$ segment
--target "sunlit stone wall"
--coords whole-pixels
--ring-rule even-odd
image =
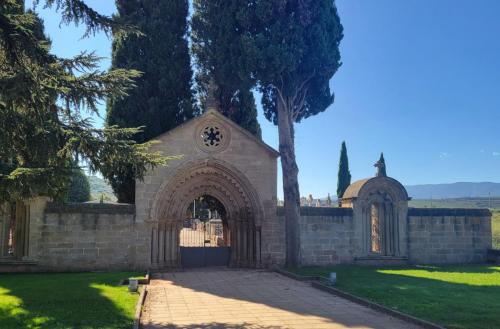
[[[43,216],[32,218],[30,230],[30,253],[29,258],[37,262],[37,267],[41,270],[71,271],[76,270],[120,270],[145,269],[149,268],[150,246],[149,230],[145,230],[144,223],[137,224],[135,220],[135,207],[131,205],[99,204],[85,204],[59,205],[47,204]]]
[[[476,263],[485,262],[487,255],[487,251],[492,245],[491,214],[488,209],[449,209],[427,208],[409,208],[408,223],[409,260],[411,263],[426,264],[455,263]]]

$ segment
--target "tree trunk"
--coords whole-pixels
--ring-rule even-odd
[[[290,106],[291,102],[286,102],[278,96],[278,122],[279,142],[283,179],[284,205],[285,214],[286,236],[286,267],[296,267],[300,266],[300,239],[299,230],[300,208],[300,197],[298,179],[298,167],[296,163],[294,143],[294,135],[293,120],[290,113]]]

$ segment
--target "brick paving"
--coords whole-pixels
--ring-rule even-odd
[[[173,272],[158,274],[154,276],[149,286],[141,322],[143,328],[149,329],[168,328],[200,328],[209,329],[222,328],[226,329],[247,328],[272,329],[297,328],[305,329],[326,328],[419,328],[414,325],[311,287],[308,283],[293,280],[272,272],[254,270],[204,269],[181,272]]]

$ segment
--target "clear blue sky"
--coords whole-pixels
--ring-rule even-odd
[[[373,165],[382,150],[386,158],[388,174],[406,184],[438,183],[462,181],[500,181],[500,18],[500,1],[492,0],[471,1],[459,0],[342,0],[337,3],[345,34],[341,47],[343,65],[331,82],[336,95],[335,103],[323,113],[302,122],[296,126],[296,146],[301,194],[322,197],[328,193],[335,194],[337,169],[341,140],[347,141],[351,172],[354,180],[374,175]],[[59,27],[59,17],[53,11],[39,10],[45,20],[46,31],[53,41],[53,51],[60,56],[71,56],[83,50],[94,50],[100,55],[109,58],[102,63],[103,69],[108,69],[111,43],[104,35],[82,40],[83,28]],[[277,128],[265,120],[260,110],[259,119],[262,126],[264,141],[277,148]],[[87,2],[100,12],[110,14],[114,11],[114,0],[90,0]],[[278,194],[282,196],[280,176]]]

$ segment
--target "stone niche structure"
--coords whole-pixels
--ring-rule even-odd
[[[341,202],[342,207],[353,208],[353,220],[355,227],[355,239],[357,246],[355,252],[356,259],[360,261],[402,260],[407,259],[407,231],[408,195],[402,184],[390,177],[379,176],[354,182],[346,189]]]

